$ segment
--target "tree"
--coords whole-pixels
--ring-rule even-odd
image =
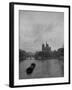
[[[26,60],[26,52],[20,49],[19,50],[19,61]]]

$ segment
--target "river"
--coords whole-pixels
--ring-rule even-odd
[[[44,60],[45,61],[30,59],[32,60],[29,59],[27,60],[23,60],[25,61],[20,62],[19,67],[19,79],[25,79],[38,78],[45,78],[50,77],[48,78],[53,77],[63,77],[64,76],[63,71],[64,71],[63,68],[64,66],[62,61],[56,59]],[[28,75],[27,76],[26,70],[29,66],[30,68],[31,63],[35,63],[36,65],[36,66],[33,71],[32,74]]]

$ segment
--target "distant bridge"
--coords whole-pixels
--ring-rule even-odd
[[[29,60],[34,59],[35,59],[35,55],[28,55],[27,54],[26,59],[31,59]]]

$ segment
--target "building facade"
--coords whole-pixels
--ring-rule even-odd
[[[51,48],[47,43],[46,41],[46,45],[42,44],[42,52],[51,52]]]

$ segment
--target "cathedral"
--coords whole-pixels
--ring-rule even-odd
[[[42,44],[42,52],[50,52],[51,51],[51,47],[49,47],[49,46],[46,41],[46,45]]]

